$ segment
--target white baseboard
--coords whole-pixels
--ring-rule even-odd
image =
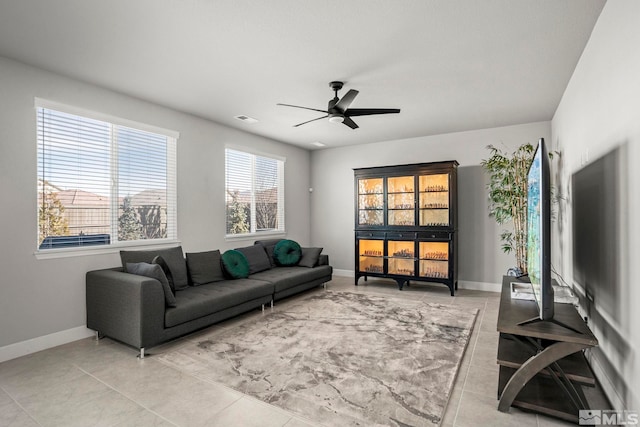
[[[458,280],[458,288],[461,289],[476,290],[492,292],[496,292],[500,293],[502,288],[501,284],[497,283],[480,282],[472,281]],[[335,269],[333,271],[333,275],[343,277],[355,277],[355,273],[353,270]]]
[[[502,289],[502,285],[498,283],[482,282],[458,280],[458,288],[460,289],[475,290],[500,293]]]
[[[353,270],[333,269],[333,274],[337,276],[344,277],[351,277],[351,278],[355,277],[355,274]]]
[[[620,411],[627,410],[634,410],[634,408],[627,408],[624,402],[624,400],[617,391],[614,385],[607,374],[605,372],[598,358],[591,352],[587,352],[587,358],[588,362],[604,393],[607,397],[613,408],[601,408],[603,409],[612,409]],[[601,409],[599,408],[592,408],[595,409]]]
[[[1,347],[0,348],[0,363],[6,361],[71,342],[89,337],[94,335],[94,331],[90,330],[85,326],[78,327],[27,340]]]

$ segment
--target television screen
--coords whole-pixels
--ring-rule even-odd
[[[527,262],[528,274],[539,309],[539,316],[542,321],[552,319],[554,306],[553,289],[551,282],[550,262],[550,177],[549,160],[544,139],[540,139],[528,172],[527,183]]]

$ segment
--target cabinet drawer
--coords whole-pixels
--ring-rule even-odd
[[[447,241],[452,239],[452,233],[451,233],[447,231],[431,231],[429,232],[420,232],[417,237],[418,239],[431,240],[435,239],[436,240],[447,240]]]
[[[384,239],[385,237],[385,232],[381,231],[360,231],[356,232],[356,238],[361,239]]]
[[[387,239],[390,240],[398,240],[396,239],[405,240],[415,240],[416,238],[416,233],[414,232],[388,232],[387,235]]]

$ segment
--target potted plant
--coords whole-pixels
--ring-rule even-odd
[[[517,275],[527,274],[527,180],[528,170],[535,152],[535,148],[530,142],[522,145],[512,152],[508,153],[492,145],[486,146],[491,155],[488,159],[482,160],[481,165],[489,175],[490,181],[487,186],[489,191],[489,215],[494,218],[498,224],[502,225],[511,221],[513,225],[513,231],[505,230],[501,233],[502,249],[505,253],[515,252],[517,269]]]

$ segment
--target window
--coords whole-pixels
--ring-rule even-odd
[[[262,233],[284,233],[285,229],[284,218],[284,159],[280,159],[227,148],[225,152],[226,190],[226,236],[235,236]]]
[[[176,221],[176,145],[177,133],[84,111],[79,116],[74,108],[36,99],[38,160],[37,166],[38,230],[38,250],[45,250],[74,247],[122,244],[133,242],[165,241],[177,238]]]

